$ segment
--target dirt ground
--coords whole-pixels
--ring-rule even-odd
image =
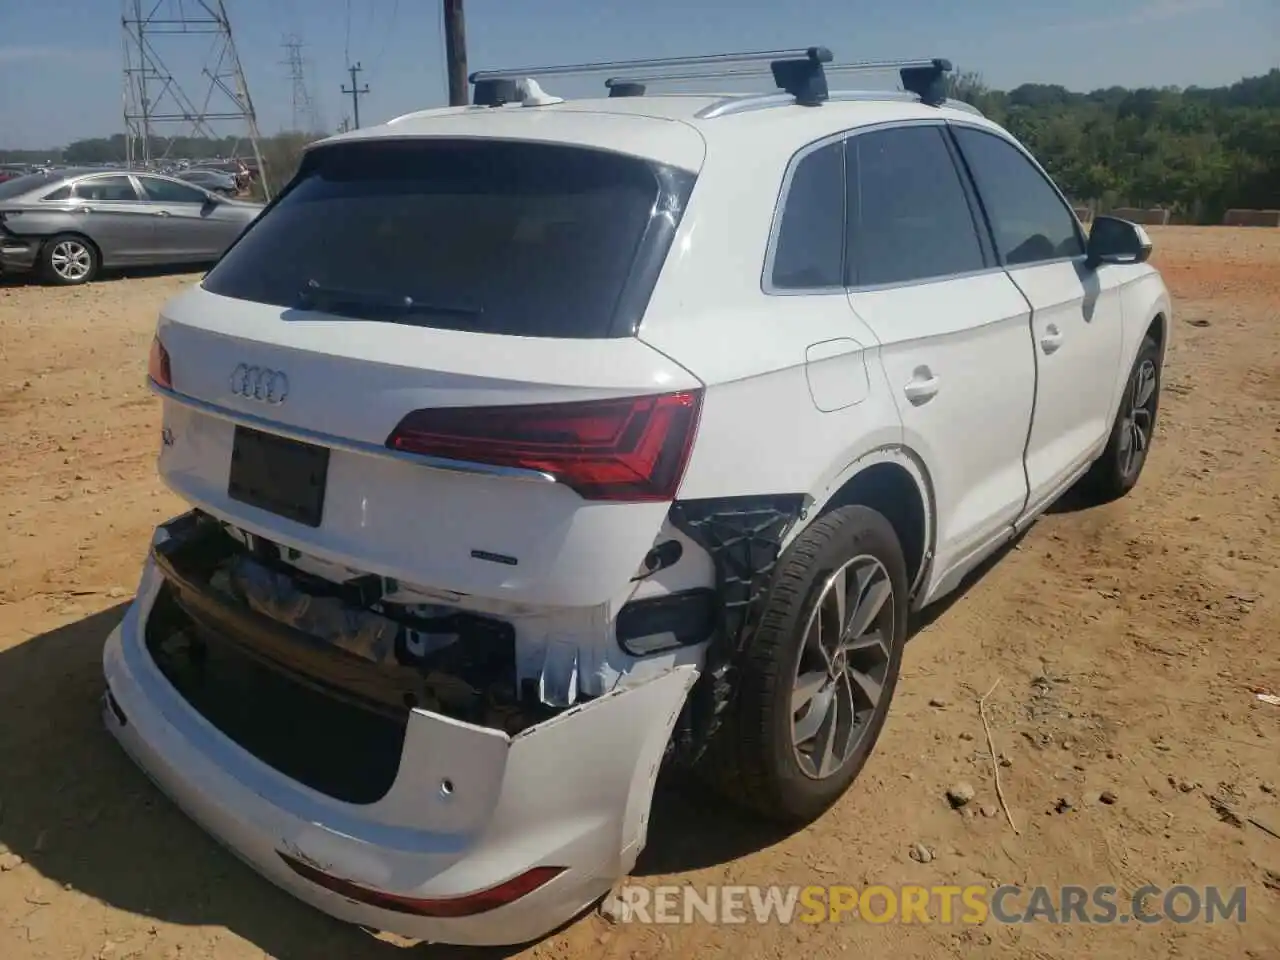
[[[1247,922],[1156,926],[873,924],[856,920],[816,926],[613,925],[594,913],[525,952],[409,948],[333,921],[275,890],[218,847],[153,789],[105,735],[98,718],[100,644],[131,596],[152,526],[182,507],[155,479],[159,408],[142,384],[156,308],[194,276],[117,279],[70,291],[0,282],[0,957],[29,958],[348,958],[522,956],[558,960],[589,958],[838,956],[1071,958],[1280,957],[1280,841],[1250,819],[1280,832],[1280,709],[1254,696],[1280,686],[1280,229],[1154,228],[1157,257],[1175,297],[1176,317],[1157,442],[1139,490],[1122,502],[1086,511],[1065,503],[927,623],[909,644],[897,700],[877,751],[856,786],[828,816],[797,835],[779,837],[688,789],[662,793],[637,884],[1111,884],[1130,892],[1146,883],[1247,886]],[[999,680],[986,709],[1016,834],[999,811],[977,699]],[[958,780],[973,784],[977,797],[961,810],[950,809],[944,791]],[[934,853],[926,864],[908,855],[916,843]]]

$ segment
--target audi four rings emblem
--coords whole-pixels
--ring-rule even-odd
[[[233,393],[243,398],[275,405],[283,403],[288,396],[289,384],[287,376],[282,372],[263,367],[253,366],[242,363],[237,365],[230,377],[230,385]]]

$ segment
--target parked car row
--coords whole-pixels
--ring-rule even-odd
[[[183,181],[195,184],[211,192],[226,196],[235,196],[242,191],[240,183],[235,175],[217,169],[197,168],[180,171],[175,176]]]
[[[0,183],[0,272],[33,273],[52,284],[72,285],[90,282],[105,268],[214,262],[258,215],[263,205],[229,198],[224,180],[190,181],[143,170],[80,168],[29,174]]]

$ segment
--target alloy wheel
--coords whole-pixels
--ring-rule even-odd
[[[884,564],[868,554],[850,559],[827,578],[806,624],[792,695],[791,736],[796,759],[803,774],[813,779],[826,779],[840,771],[857,750],[884,698],[883,687],[888,675],[894,626],[893,586]]]
[[[92,264],[92,253],[83,243],[73,240],[62,240],[55,245],[50,256],[50,266],[60,278],[72,282],[81,281],[89,274]]]
[[[1123,422],[1119,447],[1120,469],[1123,476],[1130,478],[1139,466],[1149,447],[1154,423],[1154,405],[1157,381],[1155,363],[1148,358],[1140,363],[1133,376],[1127,392],[1127,409]]]

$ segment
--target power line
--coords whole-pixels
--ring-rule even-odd
[[[344,62],[350,65],[350,50],[351,28],[352,13],[351,6],[351,0],[346,0],[345,17],[344,52]]]
[[[374,60],[374,66],[370,72],[370,76],[376,76],[381,67],[383,58],[393,35],[399,7],[399,0],[393,0],[393,5],[381,45]]]

